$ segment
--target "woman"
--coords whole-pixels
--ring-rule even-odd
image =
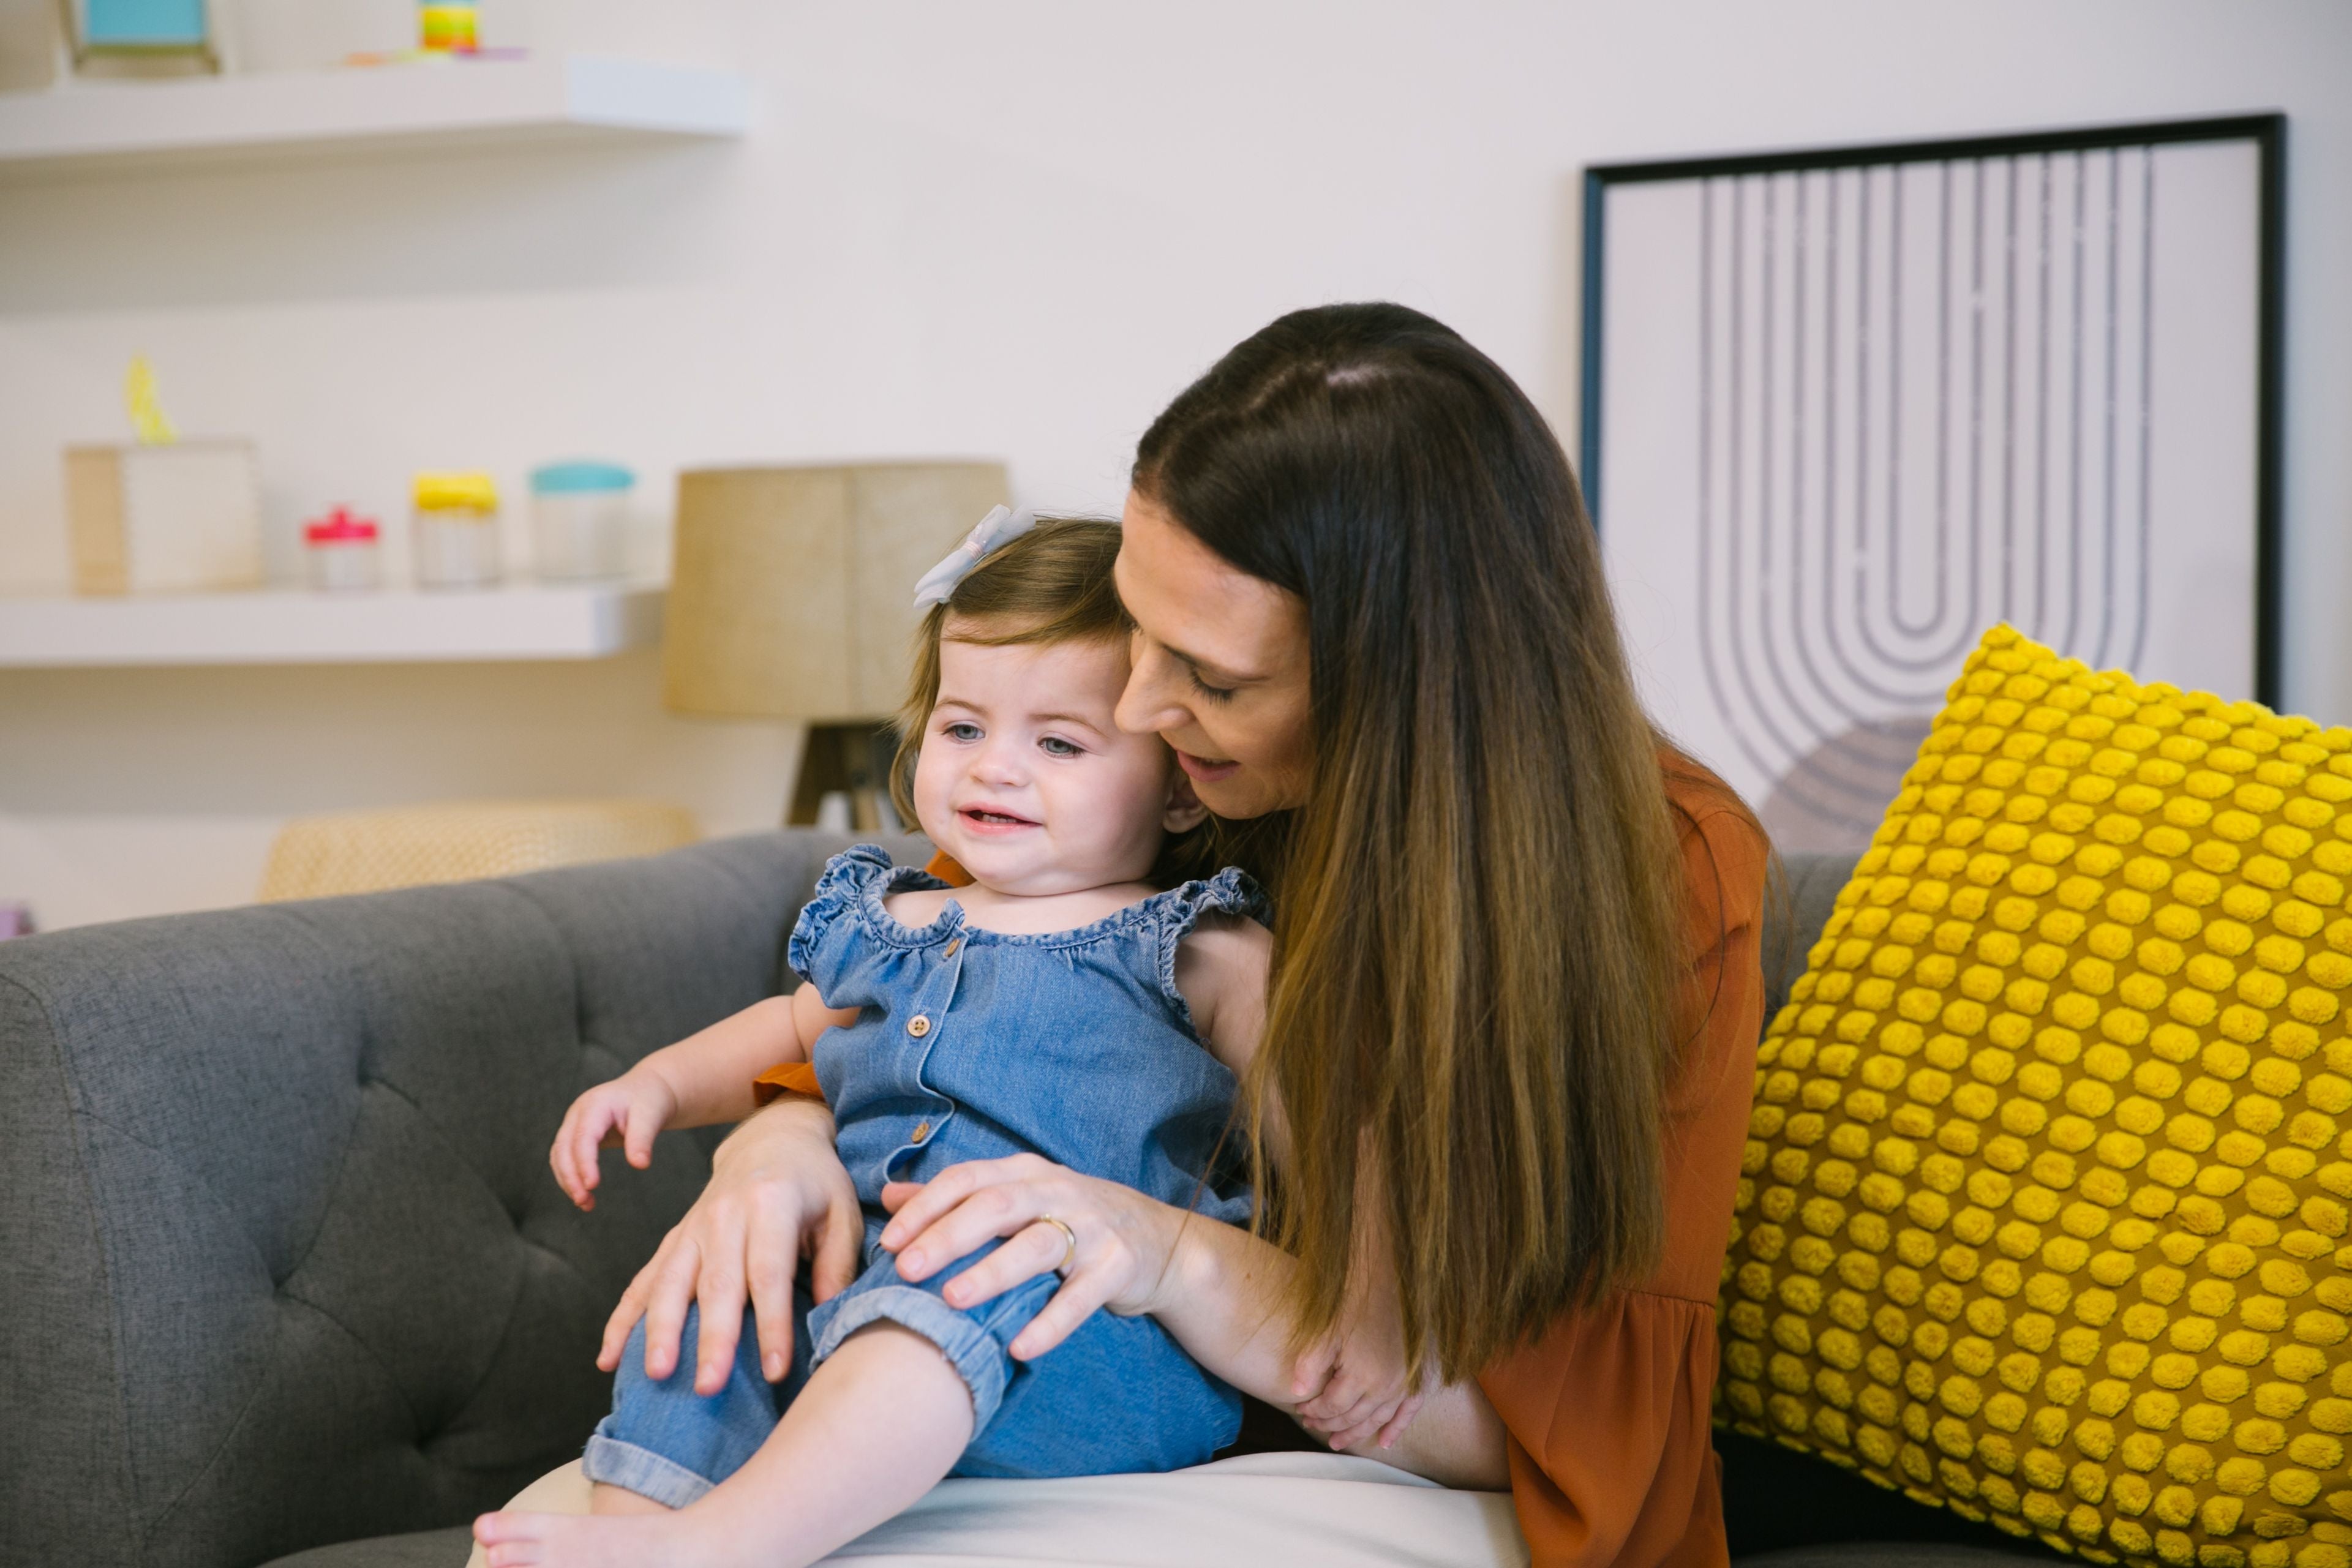
[[[1440,323],[1397,306],[1298,311],[1242,343],[1171,404],[1139,444],[1117,579],[1139,631],[1119,724],[1167,737],[1207,806],[1259,852],[1278,901],[1278,949],[1245,1141],[1270,1201],[1254,1235],[1029,1158],[967,1165],[888,1196],[902,1272],[919,1280],[995,1237],[1009,1242],[963,1276],[967,1305],[1057,1267],[1067,1281],[1013,1350],[1042,1354],[1094,1309],[1152,1313],[1208,1367],[1329,1438],[1457,1486],[1509,1489],[1538,1563],[1710,1563],[1727,1558],[1707,1418],[1716,1359],[1712,1309],[1744,1137],[1761,1000],[1757,940],[1767,845],[1736,797],[1659,740],[1639,707],[1612,616],[1596,545],[1564,455],[1532,404],[1498,368]],[[667,1375],[688,1299],[701,1305],[700,1365],[725,1368],[748,1290],[772,1377],[789,1355],[792,1274],[803,1250],[820,1299],[847,1282],[859,1220],[821,1104],[790,1100],[745,1125],[719,1152],[709,1190],[626,1294],[607,1337],[607,1364],[642,1310],[652,1376]]]

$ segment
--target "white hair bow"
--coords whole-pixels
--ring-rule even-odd
[[[960,583],[992,550],[1034,528],[1036,517],[1028,512],[1017,514],[1002,505],[993,507],[950,554],[920,578],[916,586],[914,607],[919,611],[948,601]]]

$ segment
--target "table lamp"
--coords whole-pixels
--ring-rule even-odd
[[[1008,501],[1004,465],[987,462],[911,462],[885,464],[698,469],[679,475],[672,579],[665,616],[665,703],[671,710],[696,716],[798,719],[810,727],[784,821],[814,825],[824,798],[837,790],[849,794],[855,831],[895,829],[887,800],[887,765],[897,739],[889,719],[904,698],[919,613],[911,607],[915,583],[992,507]]]

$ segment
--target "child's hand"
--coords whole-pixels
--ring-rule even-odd
[[[600,1177],[598,1149],[604,1146],[621,1146],[629,1164],[639,1170],[649,1167],[655,1137],[677,1110],[676,1093],[657,1073],[635,1070],[615,1080],[595,1086],[577,1098],[568,1111],[551,1150],[551,1164],[559,1185],[580,1208],[592,1211]]]

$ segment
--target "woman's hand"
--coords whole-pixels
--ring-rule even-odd
[[[1423,1403],[1423,1392],[1412,1382],[1407,1370],[1401,1321],[1393,1290],[1351,1291],[1337,1325],[1299,1356],[1293,1368],[1291,1386],[1298,1423],[1339,1452],[1353,1448],[1372,1438],[1382,1450],[1393,1447]]]
[[[636,1169],[649,1168],[655,1138],[677,1110],[677,1098],[668,1082],[656,1072],[633,1071],[580,1094],[568,1110],[550,1151],[550,1162],[560,1186],[583,1212],[594,1208],[593,1190],[601,1182],[597,1151],[604,1146],[622,1146],[627,1162]]]
[[[1298,1358],[1290,1372],[1291,1394],[1300,1425],[1339,1450],[1349,1449],[1375,1437],[1381,1449],[1391,1448],[1422,1404],[1423,1392],[1409,1376],[1385,1198],[1376,1153],[1368,1146],[1360,1150],[1355,1197],[1353,1258],[1337,1322]]]
[[[898,1255],[900,1276],[911,1281],[926,1279],[994,1239],[1005,1244],[949,1283],[942,1293],[950,1305],[962,1310],[988,1301],[1037,1275],[1061,1269],[1066,1281],[1008,1347],[1015,1359],[1034,1359],[1059,1344],[1097,1308],[1126,1316],[1153,1312],[1178,1231],[1189,1215],[1118,1184],[1087,1177],[1032,1154],[952,1166],[926,1184],[889,1183],[882,1201],[893,1215],[880,1243]]]
[[[1280,1406],[1293,1405],[1299,1358],[1289,1350],[1287,1296],[1297,1260],[1240,1228],[1207,1220],[1113,1183],[1085,1177],[1034,1155],[951,1166],[927,1185],[891,1184],[882,1197],[894,1217],[881,1238],[908,1280],[927,1279],[993,1239],[1006,1243],[946,1285],[950,1304],[967,1308],[1062,1264],[1068,1241],[1045,1215],[1069,1225],[1077,1241],[1059,1291],[1013,1342],[1013,1354],[1030,1360],[1057,1345],[1097,1307],[1123,1315],[1150,1314],[1209,1370],[1242,1390]],[[1495,1488],[1509,1484],[1502,1425],[1475,1382],[1422,1394],[1402,1390],[1402,1349],[1375,1354],[1374,1345],[1401,1341],[1401,1333],[1379,1330],[1370,1319],[1344,1314],[1332,1354],[1318,1389],[1351,1412],[1369,1396],[1380,1410],[1391,1376],[1400,1388],[1397,1408],[1372,1430],[1396,1446],[1372,1457],[1454,1486]]]
[[[597,1364],[605,1372],[616,1369],[629,1333],[641,1316],[646,1321],[646,1375],[657,1380],[670,1376],[678,1364],[681,1331],[689,1303],[700,1307],[695,1389],[707,1396],[723,1387],[734,1356],[747,1294],[754,1313],[763,1373],[772,1383],[784,1377],[794,1354],[793,1283],[802,1257],[811,1259],[812,1293],[821,1302],[845,1289],[857,1276],[865,1225],[854,1186],[834,1146],[833,1115],[822,1102],[787,1095],[741,1124],[715,1153],[708,1187],[625,1291],[606,1327]]]

